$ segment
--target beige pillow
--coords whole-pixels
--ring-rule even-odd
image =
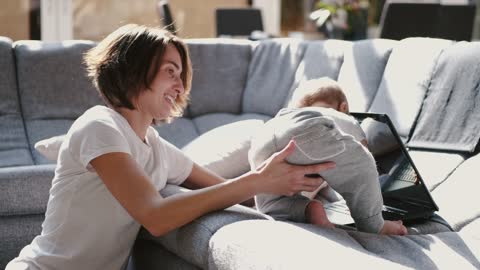
[[[250,146],[250,141],[251,137],[264,122],[261,120],[243,120],[215,128],[203,134],[181,149],[198,164],[206,168],[227,179],[234,178],[243,174],[250,170],[248,159],[248,153]]]
[[[58,157],[60,147],[63,142],[66,135],[62,135],[56,136],[50,138],[39,141],[34,145],[35,149],[46,158],[51,161],[52,161],[56,162]]]

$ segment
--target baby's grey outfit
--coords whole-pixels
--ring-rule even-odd
[[[288,163],[301,165],[321,163],[328,161],[336,162],[336,168],[319,173],[327,183],[344,198],[359,231],[378,233],[383,227],[384,221],[381,213],[383,202],[374,158],[368,150],[351,135],[344,131],[346,122],[358,123],[349,115],[330,109],[314,107],[308,107],[297,109],[283,109],[272,119],[266,122],[262,129],[252,139],[249,155],[250,168],[255,169],[274,153],[279,151],[285,147],[291,139],[295,139],[296,149],[287,159]],[[305,209],[310,200],[300,194],[289,197],[270,194],[260,194],[255,197],[258,210],[280,220],[289,220],[299,222],[305,222]]]

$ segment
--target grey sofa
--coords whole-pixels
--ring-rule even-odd
[[[480,157],[477,151],[480,97],[480,43],[421,38],[413,38],[399,41],[381,39],[350,42],[336,40],[310,41],[275,39],[258,42],[215,39],[188,40],[194,72],[191,102],[184,116],[167,125],[156,127],[162,136],[188,153],[194,143],[221,127],[231,127],[232,134],[212,143],[211,151],[219,150],[218,144],[231,145],[229,139],[242,130],[252,134],[255,127],[273,116],[287,101],[296,85],[303,80],[323,76],[337,79],[346,86],[352,111],[367,111],[389,113],[401,136],[412,146],[410,152],[440,209],[435,219],[409,226],[410,235],[404,237],[382,236],[362,233],[349,229],[325,229],[306,224],[276,221],[247,207],[236,206],[206,215],[162,237],[154,238],[143,229],[139,234],[130,258],[129,269],[314,269],[332,266],[336,268],[401,269],[406,268],[429,269],[480,269],[480,202],[478,198]],[[81,58],[83,52],[95,44],[88,41],[75,41],[59,43],[44,43],[37,41],[20,41],[13,43],[7,38],[0,38],[0,268],[17,255],[21,248],[32,240],[40,231],[55,165],[36,151],[33,146],[39,140],[66,133],[73,121],[86,109],[101,102],[85,74]],[[245,169],[246,151],[236,151],[234,161],[223,155],[212,169],[229,178]],[[166,196],[186,190],[170,186],[161,192]],[[202,160],[202,154],[193,156],[198,163],[212,165]],[[222,170],[229,166],[238,167],[236,171]]]

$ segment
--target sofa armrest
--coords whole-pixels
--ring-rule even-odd
[[[49,192],[54,174],[55,164],[43,165],[24,166],[0,168],[0,216],[26,215],[37,214],[44,214],[49,196]]]
[[[235,205],[224,210],[212,212],[201,217],[179,228],[172,231],[165,235],[160,237],[156,237],[150,234],[146,229],[142,228],[137,238],[142,239],[150,240],[161,245],[171,252],[202,269],[206,269],[208,265],[209,243],[211,238],[216,232],[219,229],[226,225],[244,220],[261,219],[273,219],[253,209],[240,205]],[[165,197],[171,196],[178,193],[190,192],[188,189],[173,185],[167,185],[160,193]]]
[[[479,269],[480,265],[478,254],[479,239],[455,232],[446,232],[434,234],[423,235],[389,236],[342,230],[321,228],[310,224],[291,223],[263,220],[251,220],[238,222],[221,228],[212,238],[210,242],[210,248],[209,269],[225,270],[230,269],[350,269],[354,266],[359,269]]]

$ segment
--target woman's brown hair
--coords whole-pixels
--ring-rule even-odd
[[[176,105],[172,116],[180,116],[187,105],[191,86],[192,74],[191,63],[187,47],[183,41],[168,31],[158,28],[130,24],[121,27],[109,35],[96,46],[87,52],[84,57],[88,73],[104,101],[109,106],[116,108],[124,107],[132,110],[136,109],[131,99],[138,97],[142,91],[148,89],[158,71],[159,66],[168,45],[173,45],[179,52],[183,68],[180,76],[185,90],[183,94],[178,96],[176,100]]]

